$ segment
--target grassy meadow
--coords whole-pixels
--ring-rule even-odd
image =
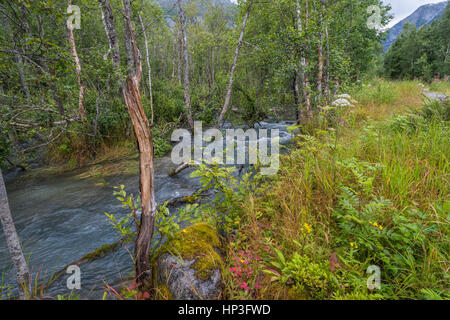
[[[379,80],[347,91],[357,102],[352,108],[324,110],[318,117],[313,129],[306,129],[297,136],[295,144],[290,153],[282,158],[279,174],[268,181],[261,180],[250,186],[251,192],[242,192],[240,197],[235,198],[229,212],[232,238],[227,244],[227,256],[225,296],[234,299],[449,299],[449,222],[450,218],[449,187],[449,102],[433,102],[424,98],[419,82],[388,82]],[[449,82],[430,85],[433,90],[439,88],[439,92],[448,92]],[[378,268],[380,272],[380,287],[373,276]]]

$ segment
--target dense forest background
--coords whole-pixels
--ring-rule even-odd
[[[384,64],[385,72],[386,77],[396,79],[413,79],[418,78],[427,81],[431,81],[434,77],[441,78],[450,75],[450,61],[449,57],[450,53],[450,7],[448,4],[441,18],[434,21],[429,25],[425,25],[418,29],[414,25],[407,23],[403,26],[403,32],[386,53]]]
[[[384,34],[367,26],[367,21],[374,14],[366,11],[370,5],[380,6],[380,22],[385,25],[389,20],[388,9],[380,0],[346,1],[321,0],[299,1],[288,0],[263,2],[241,1],[235,6],[225,1],[185,1],[190,93],[193,118],[211,124],[216,122],[224,102],[236,48],[246,12],[250,9],[235,73],[231,99],[232,111],[227,114],[227,118],[253,122],[270,116],[281,117],[290,112],[291,117],[307,118],[321,106],[329,103],[330,97],[347,84],[357,81],[369,73],[379,73],[382,49],[380,42]],[[116,71],[102,20],[102,14],[98,1],[72,1],[24,0],[2,2],[0,6],[1,28],[0,38],[1,162],[3,166],[13,164],[26,166],[26,159],[42,151],[49,162],[69,161],[72,165],[79,165],[111,146],[123,144],[132,134],[131,123],[120,94],[117,80],[125,76],[126,68],[123,62],[120,71]],[[169,129],[187,125],[183,50],[179,14],[175,1],[154,2],[140,0],[132,2],[132,19],[143,64],[143,75],[141,86],[144,107],[150,119],[153,107],[154,119],[153,131],[156,155],[162,155],[170,149],[167,139]],[[81,28],[73,30],[73,46],[71,43],[66,21],[72,15],[66,12],[69,4],[80,6]],[[123,39],[122,1],[111,0],[119,42]],[[76,47],[79,63],[79,76],[71,47]],[[120,46],[120,61],[126,61],[124,48]],[[147,48],[150,67],[145,65]],[[80,101],[80,87],[83,87],[83,101]]]

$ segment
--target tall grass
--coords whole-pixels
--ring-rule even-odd
[[[354,109],[342,110],[335,115],[341,121],[334,121],[338,126],[298,137],[296,146],[289,155],[283,157],[279,175],[261,185],[235,206],[242,216],[239,220],[242,224],[238,229],[229,251],[231,258],[236,250],[242,250],[261,257],[261,263],[255,266],[260,274],[267,274],[260,282],[264,284],[257,298],[276,299],[410,299],[449,299],[448,276],[450,244],[449,233],[449,140],[448,103],[428,103],[421,109],[417,108],[422,99],[418,84],[414,82],[389,83],[381,81],[378,87],[365,87],[351,94],[360,102]],[[381,290],[370,290],[367,286],[367,268],[371,265],[380,266],[382,274]],[[238,296],[239,288],[228,288],[231,296]]]
[[[450,96],[450,82],[448,81],[435,81],[428,85],[428,86],[431,91],[447,95],[448,96]]]

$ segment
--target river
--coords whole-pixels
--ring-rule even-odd
[[[113,187],[123,184],[128,192],[138,194],[138,175],[118,174],[104,178],[98,178],[85,175],[87,167],[66,174],[36,179],[22,179],[18,177],[6,183],[11,211],[24,250],[28,258],[29,265],[34,278],[38,272],[41,280],[60,270],[70,263],[106,244],[110,244],[119,240],[119,236],[107,221],[104,212],[113,213],[119,216],[127,213],[113,195]],[[133,274],[133,265],[130,255],[133,251],[133,244],[129,244],[98,259],[81,265],[81,290],[73,290],[83,299],[100,299],[104,291],[104,281],[113,286],[118,284],[123,279]],[[188,169],[173,177],[169,177],[168,173],[176,167],[168,156],[155,160],[155,185],[156,199],[159,203],[179,197],[191,195],[200,186],[198,181],[189,177],[193,169]],[[16,285],[15,275],[3,233],[0,232],[0,271],[3,275],[3,281],[0,276],[0,284]],[[58,294],[68,296],[72,290],[67,289],[66,282],[70,274],[66,274],[49,287],[44,293],[46,298],[55,299]],[[293,122],[268,123],[262,121],[261,128],[280,129],[281,144],[287,144],[292,139],[286,128]]]

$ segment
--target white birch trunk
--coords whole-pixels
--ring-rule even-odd
[[[250,0],[247,9],[242,26],[241,32],[235,52],[235,55],[231,71],[231,73],[226,95],[224,104],[220,115],[217,123],[217,127],[220,127],[229,108],[231,98],[233,81],[234,81],[234,75],[237,64],[240,48],[241,48],[247,22],[249,15],[253,2],[254,1]]]
[[[2,173],[0,168],[0,220],[2,224],[7,244],[14,267],[19,285],[20,298],[25,299],[31,292],[31,282],[30,273],[22,249],[19,238],[17,234],[10,210],[5,186]]]

